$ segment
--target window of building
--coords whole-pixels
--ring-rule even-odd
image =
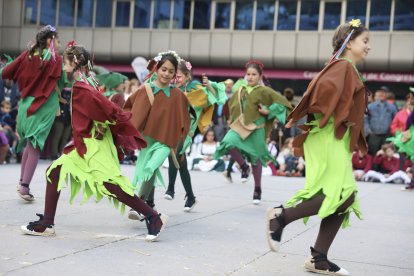
[[[190,24],[191,6],[191,0],[175,0],[174,3],[173,25],[174,30],[175,29],[189,29]]]
[[[273,30],[274,28],[275,5],[275,1],[257,1],[256,18],[255,30]]]
[[[36,24],[37,22],[37,6],[38,1],[36,0],[27,0],[25,1],[24,14],[24,24]]]
[[[56,18],[57,4],[57,0],[42,0],[41,2],[40,15],[40,25],[44,26],[45,25],[56,25]]]
[[[152,0],[143,0],[139,1],[135,1],[134,20],[134,28],[149,28],[150,22],[151,1]]]
[[[93,4],[94,0],[81,0],[83,1],[78,1],[77,14],[77,26],[86,27],[90,27],[92,26],[93,14]]]
[[[301,4],[301,8],[300,25],[299,29],[302,30],[318,30],[319,14],[319,10],[320,2],[318,1],[311,0],[307,1],[302,1]]]
[[[295,30],[296,22],[297,6],[297,2],[295,1],[279,1],[278,17],[277,30]]]
[[[116,7],[116,22],[115,26],[118,27],[129,27],[130,10],[131,6],[129,0],[128,2],[122,1],[118,1]]]
[[[253,1],[248,1],[240,0],[236,2],[235,25],[234,29],[239,30],[251,30],[252,28],[253,7]]]
[[[211,8],[211,1],[195,1],[194,4],[194,10],[193,29],[210,29]]]
[[[98,2],[97,0],[95,27],[111,27],[112,17],[112,7],[113,7],[112,0],[99,0]],[[111,16],[103,16],[105,15],[111,15]]]
[[[372,30],[384,30],[388,31],[390,26],[390,18],[391,4],[391,0],[371,0],[371,9],[369,23],[369,29]]]
[[[340,2],[325,2],[325,7],[324,22],[323,29],[328,30],[336,29],[336,28],[340,23],[341,11],[341,7],[342,3]]]
[[[67,0],[63,1],[59,1],[59,26],[74,26],[74,18],[75,4],[75,0]]]
[[[394,30],[414,30],[414,8],[413,1],[411,0],[396,0],[395,3],[394,27]]]
[[[366,18],[366,13],[367,5],[366,0],[348,0],[347,3],[346,18],[347,22],[351,21],[353,19],[360,19],[363,25],[364,24],[365,26]]]
[[[215,24],[215,28],[218,29],[226,29],[230,28],[231,12],[231,3],[227,2],[217,2],[216,5]]]
[[[153,28],[156,29],[168,29],[170,24],[171,0],[155,0],[154,3],[154,9]]]

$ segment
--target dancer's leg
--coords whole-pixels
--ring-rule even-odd
[[[36,169],[40,155],[40,150],[36,148],[34,148],[32,144],[29,141],[24,151],[28,150],[27,151],[27,159],[24,165],[24,169],[22,179],[22,183],[30,185],[32,179]]]

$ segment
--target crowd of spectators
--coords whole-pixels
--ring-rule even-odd
[[[405,129],[407,118],[414,105],[414,93],[408,93],[404,104],[399,108],[394,99],[394,94],[386,87],[381,87],[370,97],[364,121],[365,132],[368,144],[368,153],[354,152],[352,158],[352,163],[355,179],[359,181],[376,181],[384,183],[409,183],[411,178],[411,163],[409,159],[398,153],[391,143],[387,142],[388,138]],[[228,157],[218,160],[213,160],[213,155],[221,140],[229,129],[229,110],[228,101],[223,105],[216,105],[214,111],[210,129],[204,134],[195,134],[192,148],[188,151],[189,169],[207,172],[211,171],[224,172],[238,172],[238,168]],[[302,131],[296,127],[287,130],[282,123],[275,121],[274,126],[267,140],[269,151],[274,158],[274,162],[269,162],[267,168],[263,168],[263,175],[291,177],[303,177],[305,173],[306,158],[294,156],[292,144],[293,138]],[[17,130],[17,108],[20,97],[20,92],[16,84],[9,80],[0,80],[0,164],[9,163],[14,157],[18,163],[21,155],[16,152],[16,146],[19,141]],[[42,154],[42,158],[54,160],[60,156],[65,145],[71,137],[70,92],[69,86],[61,92],[60,108]],[[125,99],[140,87],[139,79],[128,79],[122,83],[120,93]],[[294,106],[298,101],[293,88],[286,88],[282,93]],[[230,79],[224,81],[228,98],[232,97],[234,81]],[[124,163],[135,164],[137,152],[127,153]],[[299,124],[305,123],[306,118],[304,118]]]

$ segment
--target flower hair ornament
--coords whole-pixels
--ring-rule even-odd
[[[355,29],[360,27],[361,25],[362,24],[360,19],[352,19],[352,20],[348,22],[351,28],[351,31],[347,36],[340,48],[333,56],[330,61],[331,62],[335,59],[339,59],[340,56],[343,52],[352,35],[353,34]]]
[[[144,79],[144,80],[148,80],[154,73],[156,71],[158,62],[160,62],[163,56],[168,55],[172,55],[177,61],[179,64],[182,60],[181,57],[176,53],[178,52],[171,50],[167,50],[169,51],[157,53],[159,54],[151,60],[150,60],[149,64],[151,64],[152,68],[148,70],[150,70],[150,71]]]
[[[192,69],[192,65],[189,61],[185,61],[183,60],[185,63],[185,67],[186,65],[187,70],[191,71]]]
[[[56,28],[54,26],[50,25],[46,25],[45,28],[46,29],[47,29],[52,32],[56,32]]]
[[[262,71],[264,68],[264,64],[258,60],[252,60],[254,59],[250,60],[245,64],[245,68],[247,69],[251,64],[256,64]]]
[[[68,42],[66,46],[66,50],[68,48],[74,47],[73,46],[77,45],[76,41],[74,40],[72,40]]]

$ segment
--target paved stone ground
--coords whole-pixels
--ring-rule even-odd
[[[30,204],[24,203],[16,194],[15,189],[20,169],[17,164],[0,166],[0,274],[15,275],[293,275],[314,275],[303,270],[303,263],[316,237],[320,218],[312,217],[306,226],[299,220],[286,227],[280,252],[276,253],[269,251],[264,233],[264,216],[266,208],[286,201],[298,189],[304,185],[304,178],[263,177],[263,200],[260,206],[251,205],[253,182],[227,184],[221,174],[192,172],[193,185],[199,203],[192,213],[183,213],[184,193],[180,180],[177,181],[176,198],[172,201],[163,200],[163,188],[156,191],[157,209],[170,215],[169,223],[159,242],[149,243],[144,241],[146,228],[143,223],[129,220],[110,205],[105,198],[97,205],[92,200],[81,205],[80,196],[73,205],[68,204],[69,190],[64,188],[59,203],[55,222],[57,235],[51,238],[26,236],[20,233],[19,226],[35,219],[35,212],[43,213],[44,193],[44,172],[49,163],[42,161],[38,167],[31,187],[37,201]],[[353,275],[414,275],[414,214],[414,192],[400,192],[401,185],[370,183],[359,183],[361,207],[364,215],[363,222],[351,217],[352,227],[340,231],[330,251],[330,258],[345,268]],[[128,177],[133,176],[134,167],[125,165],[121,168]]]

